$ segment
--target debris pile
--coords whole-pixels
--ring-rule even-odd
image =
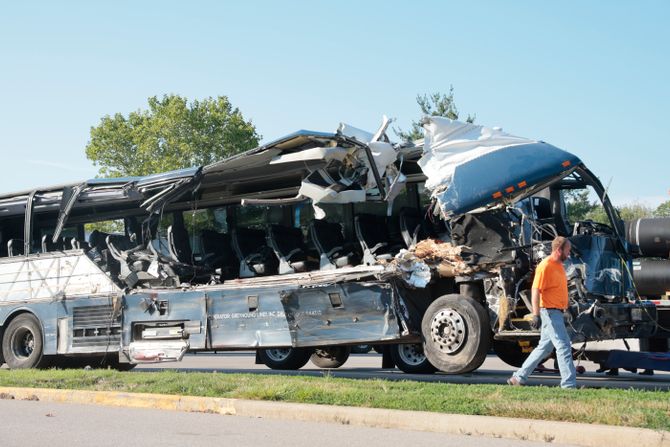
[[[430,282],[432,271],[443,277],[452,277],[471,273],[475,270],[472,266],[467,264],[461,256],[462,250],[467,247],[459,246],[437,239],[426,239],[421,241],[413,248],[409,250],[402,250],[395,257],[393,262],[403,274],[404,281],[413,286],[423,288]]]

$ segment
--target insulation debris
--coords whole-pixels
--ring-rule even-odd
[[[472,273],[477,269],[467,264],[461,256],[461,252],[465,246],[455,246],[450,243],[435,239],[426,239],[421,241],[411,250],[402,250],[397,254],[392,262],[401,272],[404,280],[411,286],[423,288],[430,282],[433,270],[441,277],[452,277]]]

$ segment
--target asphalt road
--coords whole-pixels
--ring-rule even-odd
[[[51,447],[162,446],[192,447],[217,445],[241,447],[271,446],[276,447],[337,447],[346,446],[385,447],[397,445],[406,445],[427,447],[436,446],[481,447],[542,446],[546,445],[534,442],[385,429],[359,427],[337,424],[303,422],[197,413],[97,406],[28,401],[0,400],[0,418],[2,425],[1,446],[8,447],[47,446]]]
[[[342,367],[332,370],[323,370],[310,363],[298,371],[280,371],[272,370],[261,364],[255,365],[255,354],[250,352],[229,352],[216,354],[212,353],[187,355],[182,362],[176,363],[152,364],[139,365],[134,371],[152,371],[166,368],[193,371],[210,371],[264,374],[282,374],[320,376],[327,374],[332,376],[358,379],[381,378],[392,380],[409,380],[452,383],[477,384],[504,384],[515,369],[491,354],[479,369],[472,373],[461,375],[448,375],[440,373],[428,375],[406,374],[396,369],[386,370],[381,368],[381,355],[375,353],[363,354],[353,354]],[[596,373],[597,365],[590,362],[581,362],[587,371],[577,377],[578,387],[601,388],[625,388],[670,390],[670,372],[658,372],[653,376],[644,376],[621,370],[618,377],[611,377],[601,373]],[[544,373],[532,374],[529,385],[559,386],[560,378],[559,373]]]

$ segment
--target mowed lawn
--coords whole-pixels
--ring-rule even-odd
[[[654,391],[610,389],[591,389],[563,390],[557,387],[512,387],[500,385],[471,385],[381,380],[383,379],[360,380],[329,377],[297,377],[293,376],[187,372],[181,371],[141,372],[124,372],[95,370],[0,370],[0,386],[135,392],[249,399],[378,408],[537,419],[615,425],[670,430],[670,394],[664,391]]]

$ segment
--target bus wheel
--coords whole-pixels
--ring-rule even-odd
[[[451,374],[462,374],[476,370],[484,361],[489,350],[491,341],[489,319],[488,314],[482,305],[474,300],[464,296],[455,294],[449,294],[436,299],[427,309],[422,320],[422,332],[424,339],[424,351],[428,359],[438,370]]]
[[[390,348],[390,353],[396,366],[403,372],[411,374],[432,374],[437,370],[429,361],[424,352],[423,345],[418,343],[414,344],[402,344],[392,345]]]
[[[6,328],[2,341],[2,353],[7,364],[10,369],[39,368],[47,365],[47,360],[43,354],[43,347],[42,330],[38,320],[33,314],[21,314],[12,320]]]
[[[344,364],[349,357],[351,350],[350,346],[331,346],[329,347],[324,347],[316,348],[310,358],[313,364],[321,368],[338,368]]]
[[[0,368],[5,362],[4,357],[2,352],[2,348],[1,344],[0,345]],[[3,328],[0,327],[0,343],[2,343],[1,342],[3,338],[3,332],[4,334]]]
[[[258,352],[261,362],[272,369],[281,370],[298,370],[308,362],[312,353],[311,349],[301,348],[275,348],[273,349],[260,349]]]

